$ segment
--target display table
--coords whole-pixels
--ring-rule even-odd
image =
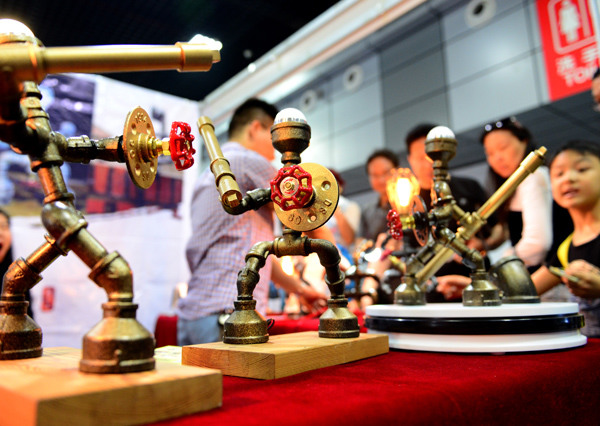
[[[568,350],[522,354],[497,355],[455,354],[398,351],[351,363],[321,369],[275,380],[264,381],[223,376],[223,407],[211,411],[158,423],[162,425],[309,425],[440,424],[547,424],[597,424],[600,404],[600,339],[590,339],[585,346]]]

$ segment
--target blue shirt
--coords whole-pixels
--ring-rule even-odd
[[[178,315],[188,320],[192,320],[233,308],[233,302],[237,297],[237,289],[236,285],[238,272],[245,266],[245,256],[254,244],[261,241],[270,241],[274,239],[273,225],[273,211],[270,204],[262,207],[257,211],[251,210],[239,215],[229,215],[222,207],[213,174],[207,169],[201,174],[193,195],[191,208],[192,234],[186,248],[186,256],[191,273],[187,296],[178,302]],[[268,188],[270,180],[275,176],[276,170],[265,158],[235,142],[230,142],[222,145],[222,152],[229,162],[243,195],[248,191],[259,188]],[[260,272],[260,280],[253,293],[258,312],[265,313],[268,300],[268,285],[271,273],[271,261],[267,258],[267,262]]]

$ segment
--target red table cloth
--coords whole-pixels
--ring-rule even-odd
[[[590,339],[585,346],[568,350],[501,355],[459,354],[397,351],[367,359],[268,381],[223,376],[223,404],[221,408],[159,423],[165,425],[387,425],[395,424],[514,425],[530,424],[557,425],[598,425],[600,413],[600,339]]]

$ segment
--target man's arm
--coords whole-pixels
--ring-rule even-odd
[[[289,293],[293,293],[305,299],[308,304],[312,305],[318,302],[323,302],[327,300],[327,296],[325,294],[318,291],[312,287],[303,283],[297,275],[289,275],[284,272],[279,259],[273,257],[271,276],[272,281]]]

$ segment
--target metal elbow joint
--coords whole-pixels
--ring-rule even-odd
[[[113,252],[101,259],[94,267],[89,274],[89,278],[93,280],[96,284],[105,290],[108,296],[109,302],[132,302],[133,298],[133,278],[131,269],[129,265],[121,255],[117,252]]]
[[[241,202],[234,207],[231,206],[226,203],[222,203],[222,207],[228,214],[235,215],[239,215],[251,210],[257,210],[261,207],[271,202],[271,193],[270,189],[264,189],[261,188],[249,191],[242,199]]]
[[[273,241],[264,241],[255,244],[245,258],[246,264],[244,268],[239,272],[237,280],[238,300],[251,300],[252,298],[253,291],[260,278],[259,271],[266,263],[266,259],[272,251],[273,247]]]
[[[89,277],[98,285],[105,290],[108,295],[109,301],[116,302],[131,302],[133,298],[133,281],[131,269],[126,261],[116,252],[108,254],[104,248],[94,240],[86,229],[87,223],[81,214],[70,205],[61,201],[55,201],[45,205],[42,211],[42,222],[50,234],[55,238],[57,246],[63,251],[72,250],[87,264],[92,268]]]
[[[41,280],[41,276],[31,269],[27,263],[21,258],[11,264],[4,276],[2,286],[2,300],[19,301],[25,301],[25,294],[26,290],[32,287]]]
[[[333,297],[342,296],[343,298],[345,285],[345,274],[340,270],[339,265],[341,259],[339,252],[334,244],[326,240],[318,240],[308,239],[308,253],[317,253],[321,264],[325,268],[326,274],[325,278]]]
[[[57,201],[45,204],[42,210],[42,222],[44,226],[56,241],[56,243],[61,249],[66,251],[70,242],[77,234],[80,230],[87,227],[87,222],[80,213],[67,203],[60,201]]]

